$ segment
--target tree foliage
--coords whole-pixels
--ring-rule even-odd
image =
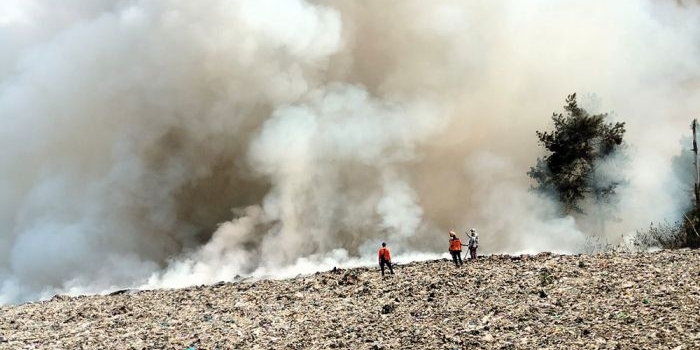
[[[612,158],[624,145],[623,137],[625,130],[623,122],[611,123],[606,121],[607,113],[591,115],[585,109],[578,107],[575,93],[566,97],[565,114],[556,113],[552,116],[554,131],[536,131],[539,143],[546,151],[546,155],[538,159],[536,164],[527,174],[536,181],[535,190],[554,195],[562,205],[562,209],[566,214],[573,211],[583,213],[581,204],[588,197],[596,203],[609,202],[616,195],[615,191],[622,181],[619,174],[611,174],[610,169],[602,169],[601,165]]]

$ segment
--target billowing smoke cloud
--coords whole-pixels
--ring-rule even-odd
[[[557,217],[557,206],[528,192],[527,170],[540,154],[533,131],[549,127],[549,117],[571,92],[596,93],[593,106],[627,123],[631,164],[618,215],[623,219],[608,230],[612,236],[676,215],[679,201],[668,188],[670,162],[692,117],[700,108],[700,9],[697,4],[668,1],[475,1],[281,1],[173,0],[87,1],[9,0],[0,5],[0,303],[34,299],[60,292],[94,292],[125,286],[169,287],[231,279],[236,275],[286,276],[341,264],[354,265],[373,261],[377,244],[385,239],[401,259],[409,260],[444,251],[446,229],[478,228],[485,252],[580,251],[586,236],[597,234],[585,218]]]

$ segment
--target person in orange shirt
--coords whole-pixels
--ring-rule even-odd
[[[386,247],[386,243],[382,241],[382,247],[379,249],[378,254],[378,258],[382,276],[384,276],[385,265],[386,267],[387,265],[389,269],[391,274],[394,274],[391,262],[391,256],[389,248]]]
[[[455,230],[450,230],[449,232],[450,238],[449,243],[449,251],[452,257],[454,264],[458,267],[464,265],[461,257],[462,246],[466,246],[461,243],[461,240],[457,236]]]

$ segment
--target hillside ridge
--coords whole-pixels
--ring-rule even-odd
[[[396,267],[396,274],[382,278],[377,267],[336,269],[290,279],[228,282],[186,288],[134,291],[124,290],[105,295],[69,297],[57,296],[50,300],[0,308],[0,349],[330,349],[531,349],[535,348],[648,349],[700,349],[700,250],[676,250],[650,253],[610,253],[595,255],[559,255],[548,253],[515,256],[494,255],[467,262],[459,269],[446,259],[407,263]]]

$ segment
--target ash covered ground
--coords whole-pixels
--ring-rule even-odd
[[[678,250],[651,253],[611,253],[595,255],[555,255],[547,253],[520,256],[494,255],[470,261],[458,269],[447,259],[410,263],[395,267],[396,274],[382,278],[377,267],[327,271],[285,280],[238,281],[191,288],[117,292],[112,295],[67,297],[55,296],[52,300],[0,308],[0,349],[299,349],[533,349],[537,348],[626,349],[700,349],[700,250]]]

